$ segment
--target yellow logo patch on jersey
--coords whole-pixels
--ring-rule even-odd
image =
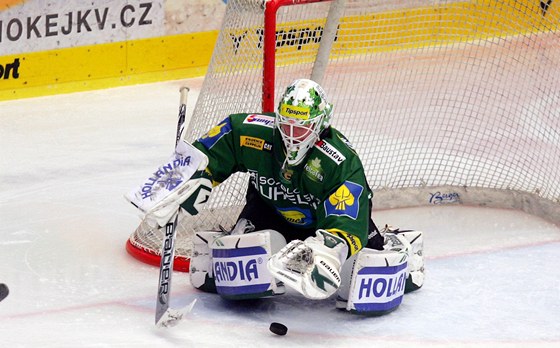
[[[307,226],[312,223],[313,219],[309,210],[294,207],[292,208],[277,208],[278,212],[282,215],[287,222],[294,225],[303,226]]]
[[[346,180],[334,193],[332,193],[324,203],[325,212],[327,216],[329,215],[346,216],[356,220],[359,212],[359,199],[364,189],[361,185]]]
[[[271,144],[268,143],[263,139],[247,136],[241,136],[240,139],[240,146],[243,147],[247,147],[259,150],[265,150],[270,151],[271,149]]]
[[[226,118],[216,126],[210,129],[205,135],[197,140],[204,145],[208,149],[215,145],[221,138],[232,130],[231,123],[229,119],[230,118]]]

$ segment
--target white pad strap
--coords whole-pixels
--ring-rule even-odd
[[[207,231],[196,232],[193,238],[193,252],[190,261],[189,277],[193,287],[209,292],[215,292],[215,285],[213,280],[212,257],[210,246],[216,238],[223,236],[223,232]]]
[[[406,231],[395,231],[395,233],[399,238],[402,243],[407,243],[410,245],[408,251],[408,266],[407,271],[408,275],[405,293],[416,290],[423,286],[424,282],[424,274],[425,270],[424,268],[423,245],[423,235],[422,231],[408,230]],[[386,233],[385,235],[388,243],[388,235],[390,239],[391,233]]]
[[[189,205],[192,209],[187,209],[188,213],[192,215],[199,211],[201,205],[207,201],[212,188],[210,179],[202,175],[208,164],[208,157],[192,145],[184,141],[179,141],[174,153],[166,163],[162,165],[136,189],[125,195],[126,199],[139,209],[143,213],[156,221],[159,226],[164,226],[179,207],[183,203],[191,198]]]

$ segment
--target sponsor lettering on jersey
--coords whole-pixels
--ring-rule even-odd
[[[216,126],[209,130],[205,135],[197,140],[204,145],[208,149],[212,148],[223,136],[231,132],[232,128],[231,123],[229,117],[221,122]]]
[[[308,209],[303,209],[295,207],[289,208],[277,208],[277,210],[284,218],[288,223],[300,226],[308,226],[312,224],[313,220],[311,213]]]
[[[268,127],[269,128],[274,128],[275,118],[271,116],[256,114],[249,114],[245,119],[243,123],[246,124],[250,124]]]
[[[315,157],[315,158],[310,160],[304,165],[305,175],[310,179],[313,181],[318,182],[323,182],[324,178],[324,174],[323,170],[321,166],[321,161],[319,158]]]
[[[268,142],[267,142],[263,139],[247,136],[241,136],[240,139],[240,146],[243,147],[247,147],[263,151],[263,150],[267,151],[271,151],[272,149],[272,144]]]
[[[319,140],[315,145],[318,149],[330,158],[338,165],[339,165],[346,159],[344,155],[331,145],[325,141],[323,140]]]
[[[357,218],[359,211],[359,199],[364,189],[361,185],[346,180],[340,187],[325,200],[324,205],[326,215],[345,216],[349,217],[355,220]]]
[[[282,104],[282,105],[279,112],[282,116],[292,118],[303,120],[308,120],[310,117],[310,109],[308,108],[294,105]]]
[[[288,201],[293,204],[298,205],[308,205],[316,209],[318,206],[320,201],[313,195],[309,193],[305,194],[300,193],[299,189],[288,188],[274,178],[260,175],[256,170],[249,170],[248,172],[251,177],[251,183],[258,191],[262,197],[271,201]]]

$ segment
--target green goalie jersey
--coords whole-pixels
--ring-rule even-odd
[[[337,130],[330,128],[326,135],[315,144],[301,164],[282,174],[281,168],[285,157],[280,134],[274,131],[274,114],[235,114],[229,116],[193,144],[209,157],[208,169],[216,186],[236,172],[245,172],[250,174],[250,185],[254,186],[264,201],[272,207],[289,223],[296,228],[323,229],[341,236],[347,240],[350,254],[357,252],[367,243],[368,229],[370,218],[370,207],[371,191],[367,184],[362,163],[346,138]]]

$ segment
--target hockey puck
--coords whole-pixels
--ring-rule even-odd
[[[9,290],[6,284],[2,283],[0,283],[0,301],[1,301],[8,296],[9,292]]]
[[[272,322],[270,325],[269,330],[275,334],[278,335],[286,335],[286,334],[288,330],[286,326],[280,323],[276,322]]]

